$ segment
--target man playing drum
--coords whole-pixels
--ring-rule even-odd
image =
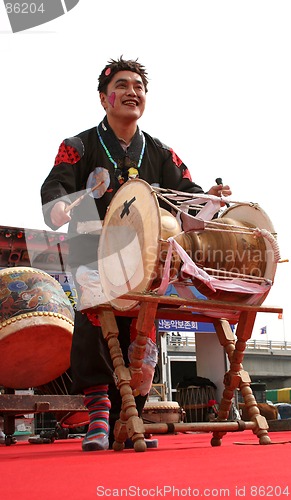
[[[75,316],[73,340],[71,353],[72,393],[84,393],[89,415],[89,428],[81,446],[85,451],[109,449],[109,423],[112,431],[121,407],[121,399],[114,383],[112,362],[107,344],[103,337],[98,317],[87,312],[88,307],[104,302],[98,276],[97,250],[103,220],[108,206],[119,187],[131,178],[139,178],[154,186],[194,193],[204,192],[200,186],[192,182],[189,170],[173,150],[140,129],[137,124],[145,109],[148,81],[146,69],[136,60],[110,60],[100,74],[98,88],[101,104],[106,114],[99,125],[65,140],[61,144],[52,169],[42,185],[41,192],[45,223],[54,230],[68,222],[69,262],[79,297]],[[118,317],[117,321],[119,332],[119,339],[125,362],[128,363],[128,349],[130,342],[131,317]],[[221,185],[212,186],[208,193],[218,196],[231,194],[230,187]],[[136,405],[140,416],[148,395],[136,396]]]

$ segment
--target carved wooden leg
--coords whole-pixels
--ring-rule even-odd
[[[251,389],[250,384],[251,380],[247,372],[243,370],[242,364],[247,340],[251,337],[252,331],[256,316],[256,312],[242,312],[239,321],[236,332],[237,340],[234,346],[228,329],[222,320],[214,322],[217,333],[221,344],[225,347],[230,363],[230,369],[225,375],[224,381],[225,387],[218,414],[218,420],[226,420],[228,417],[235,389],[240,388],[243,397],[246,405],[248,407],[251,420],[256,423],[256,427],[253,432],[259,437],[260,444],[270,444],[270,439],[267,432],[268,426],[265,418],[261,416]],[[211,444],[214,446],[220,446],[222,437],[226,433],[218,433],[214,432]]]
[[[251,421],[256,422],[256,428],[252,431],[258,436],[260,444],[270,444],[271,441],[268,435],[268,425],[265,417],[261,416],[254,396],[250,387],[251,380],[248,373],[242,369],[241,373],[240,388],[245,404],[248,409]],[[256,312],[243,312],[241,315],[236,334],[238,339],[236,345],[236,349],[240,358],[240,362],[242,362],[247,341],[251,338],[252,331],[256,316]]]
[[[224,319],[214,319],[213,322],[218,338],[220,343],[223,347],[228,357],[229,362],[231,361],[232,355],[235,349],[235,336],[232,330],[228,321]]]
[[[138,378],[142,375],[141,370],[143,362],[148,336],[154,325],[158,303],[146,302],[147,301],[141,303],[137,319],[137,334],[131,359],[130,370],[132,376],[131,385],[134,389],[139,386],[142,378]],[[137,451],[141,451],[140,433],[144,431],[144,427],[142,419],[132,418],[128,423],[128,431],[134,443],[134,449]],[[142,428],[140,426],[142,422]]]
[[[125,367],[124,361],[118,338],[118,327],[112,310],[103,310],[99,314],[103,335],[108,344],[115,374],[117,379],[117,383],[122,399],[122,408],[120,418],[116,423],[114,431],[115,441],[112,448],[116,451],[124,449],[124,442],[127,436],[133,438],[135,451],[145,451],[146,447],[144,440],[144,429],[142,420],[139,419],[132,390],[130,385],[131,377],[129,369]]]
[[[130,367],[132,378],[131,386],[134,388],[139,386],[142,379],[141,367],[142,367],[148,336],[154,325],[158,303],[146,302],[142,302],[138,315],[136,328],[137,330],[137,334],[131,360]]]
[[[250,385],[251,380],[247,372],[243,371],[242,374],[240,386],[240,389],[249,414],[250,420],[256,423],[256,427],[252,432],[257,435],[259,439],[260,444],[266,445],[267,444],[271,444],[271,440],[268,434],[268,429],[269,427],[267,421],[264,416],[261,415],[255,398],[252,392]]]

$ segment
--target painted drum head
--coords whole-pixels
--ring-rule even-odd
[[[68,369],[70,365],[70,354],[73,330],[74,312],[69,300],[61,286],[55,279],[43,271],[29,267],[15,267],[0,270],[0,354],[1,358],[0,369],[0,385],[17,389],[35,387],[50,382]]]

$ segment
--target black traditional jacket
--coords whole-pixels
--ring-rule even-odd
[[[50,214],[53,205],[57,200],[61,199],[70,204],[88,188],[88,180],[96,170],[105,169],[109,174],[105,193],[97,199],[87,195],[81,203],[73,208],[68,230],[70,251],[69,263],[75,267],[81,264],[89,265],[96,260],[98,236],[90,234],[78,234],[78,223],[88,221],[103,220],[107,209],[114,195],[122,183],[128,179],[128,169],[133,166],[138,178],[142,179],[151,185],[188,192],[204,192],[200,186],[192,182],[189,170],[172,149],[163,144],[157,139],[138,129],[128,149],[121,148],[120,142],[111,130],[106,117],[99,126],[85,131],[73,137],[64,140],[60,146],[52,169],[41,187],[41,194],[44,218],[47,225],[53,229],[58,229],[51,223]]]

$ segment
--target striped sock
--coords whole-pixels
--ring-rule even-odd
[[[88,409],[89,413],[89,425],[88,430],[86,436],[87,439],[91,440],[108,435],[109,431],[109,412],[111,405],[107,392],[108,392],[108,385],[98,385],[84,390],[85,397],[83,402]]]

